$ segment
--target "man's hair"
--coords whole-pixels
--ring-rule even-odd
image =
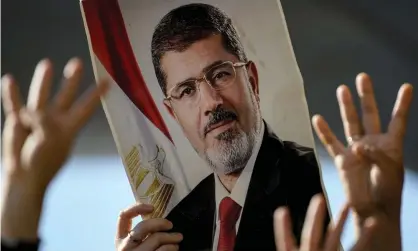
[[[218,8],[207,4],[194,3],[185,5],[172,10],[162,18],[156,27],[153,34],[151,46],[152,59],[156,76],[163,93],[166,94],[166,75],[163,71],[161,65],[161,59],[165,53],[170,51],[181,52],[187,50],[193,43],[207,38],[213,35],[221,35],[222,39],[222,43],[226,51],[237,57],[241,61],[246,62],[247,58],[237,32],[233,26],[231,18],[224,12]]]

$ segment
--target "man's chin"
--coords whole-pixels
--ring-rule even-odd
[[[229,142],[224,142],[222,146],[218,146],[216,150],[209,151],[205,156],[206,160],[211,167],[214,172],[219,175],[225,175],[232,176],[239,175],[245,167],[246,161],[244,156],[234,156],[237,152],[233,151],[234,145]]]
[[[211,142],[207,142],[209,146],[210,144],[210,150],[208,149],[210,151],[214,154],[220,155],[225,154],[235,147],[235,146],[239,140],[240,135],[239,132],[238,133],[236,129],[229,129],[227,130],[222,132],[210,139],[207,139]]]
[[[232,175],[241,172],[245,166],[250,156],[252,151],[252,147],[249,141],[241,130],[237,128],[231,128],[220,133],[214,138],[212,138],[212,142],[210,142],[210,147],[206,149],[205,154],[205,158],[212,168],[212,170],[221,175]]]

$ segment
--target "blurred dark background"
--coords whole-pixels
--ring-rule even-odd
[[[363,1],[359,0],[343,1],[322,0],[306,1],[300,1],[281,0],[283,7],[297,60],[304,78],[306,94],[311,114],[318,113],[323,114],[333,129],[337,131],[340,138],[344,139],[344,134],[335,97],[336,86],[343,83],[348,85],[355,93],[354,79],[358,72],[368,72],[374,81],[375,92],[381,115],[382,126],[386,127],[389,121],[394,102],[400,85],[405,82],[412,83],[416,90],[418,86],[418,14],[418,1],[411,0],[391,1]],[[416,155],[418,148],[418,100],[416,94],[410,113],[405,145],[406,166],[418,172],[418,159]]]
[[[403,82],[410,82],[418,89],[418,0],[400,0],[396,1],[378,0],[363,1],[359,0],[343,1],[319,0],[281,0],[298,63],[304,79],[306,94],[311,115],[318,113],[323,114],[342,140],[343,131],[335,95],[336,87],[344,82],[354,90],[354,80],[357,73],[367,71],[375,82],[375,89],[384,127],[388,123],[398,89]],[[46,240],[44,250],[113,250],[113,237],[117,214],[124,207],[133,202],[133,197],[116,150],[104,112],[101,108],[82,133],[75,150],[79,158],[70,163],[60,176],[48,197],[42,233]],[[13,73],[19,81],[22,94],[26,96],[35,65],[40,59],[47,57],[53,60],[57,73],[57,83],[66,62],[73,56],[80,56],[85,61],[85,74],[82,91],[93,84],[94,79],[85,32],[78,0],[56,0],[20,1],[2,0],[1,74]],[[416,153],[418,147],[418,94],[416,89],[412,106],[405,143],[405,165],[408,171],[404,193],[403,227],[405,251],[415,250],[418,245],[418,240],[413,235],[416,224],[418,181],[418,159]],[[320,154],[328,193],[334,213],[343,202],[344,196],[332,164],[323,152],[321,144],[316,140]]]
[[[377,99],[382,116],[382,124],[387,126],[398,88],[404,82],[418,83],[418,0],[385,1],[363,1],[359,0],[343,1],[319,0],[281,0],[296,55],[305,82],[306,94],[311,114],[320,113],[324,115],[342,139],[343,135],[335,93],[337,85],[344,83],[354,88],[354,79],[357,73],[364,71],[370,74],[374,80]],[[49,57],[55,64],[56,71],[61,71],[67,60],[74,56],[78,56],[85,60],[85,69],[84,88],[92,84],[94,78],[82,19],[78,1],[49,0],[33,1],[9,1],[2,1],[2,42],[1,73],[11,72],[18,78],[22,91],[26,95],[34,67],[40,58]],[[77,154],[116,154],[116,149],[104,114],[101,109],[83,133],[78,146],[76,150]],[[411,112],[405,144],[407,167],[418,170],[418,158],[413,154],[418,148],[418,99],[415,98]]]

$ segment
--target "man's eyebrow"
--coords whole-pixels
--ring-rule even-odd
[[[215,61],[208,65],[204,67],[201,73],[205,73],[211,69],[211,68],[224,62],[226,62],[222,60],[218,60],[216,61]],[[193,77],[189,77],[191,78],[188,78],[175,84],[174,86],[178,86],[184,83],[189,81],[193,81],[197,79]]]
[[[204,67],[202,72],[206,73],[208,71],[213,67],[222,63],[226,61],[220,60],[218,60],[216,61],[205,67]]]

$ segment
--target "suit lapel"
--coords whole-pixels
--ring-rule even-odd
[[[213,233],[215,205],[214,182],[214,175],[210,175],[194,188],[191,193],[178,204],[178,207],[166,218],[173,222],[174,227],[171,232],[179,232],[183,234],[184,238],[180,245],[180,250],[186,250],[197,251],[211,249],[213,241]]]
[[[213,241],[215,218],[215,184],[214,175],[210,175],[205,181],[204,185],[200,187],[201,191],[197,194],[201,194],[201,198],[195,198],[193,202],[196,205],[195,210],[187,211],[183,212],[187,219],[189,220],[184,223],[189,222],[188,231],[193,238],[195,239],[192,241],[197,243],[191,246],[198,248],[195,250],[203,250],[212,247]]]
[[[281,205],[286,205],[287,201],[287,192],[282,182],[281,157],[283,153],[283,144],[273,133],[265,122],[266,129],[263,137],[263,141],[255,163],[254,169],[248,189],[236,242],[235,250],[256,250],[260,243],[264,242],[263,246],[271,246],[275,250],[274,246],[273,225],[273,215],[276,208]],[[265,243],[270,241],[271,244]]]

